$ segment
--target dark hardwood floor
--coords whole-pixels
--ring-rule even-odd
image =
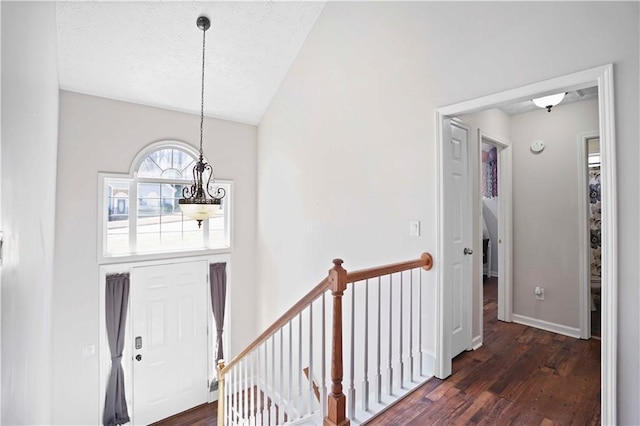
[[[413,425],[417,426],[458,424],[499,425],[600,425],[600,341],[593,339],[588,341],[576,339],[512,323],[505,323],[497,320],[497,281],[489,278],[484,285],[484,345],[477,350],[463,353],[454,359],[452,375],[444,381],[434,378],[367,425]]]
[[[484,287],[484,345],[477,350],[463,353],[453,360],[453,375],[445,380],[432,379],[372,421],[367,425],[386,426],[469,425],[600,425],[600,340],[583,341],[512,323],[497,321],[497,281],[489,278]],[[206,404],[154,424],[158,426],[190,425],[207,426],[216,425],[217,405]]]
[[[185,425],[206,426],[217,426],[217,402],[209,404],[204,404],[187,411],[152,424],[152,426],[181,426]]]
[[[591,288],[591,296],[593,303],[591,313],[591,333],[592,337],[601,338],[601,315],[602,317],[601,308],[601,288]]]

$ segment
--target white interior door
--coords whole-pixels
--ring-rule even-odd
[[[207,262],[201,261],[140,267],[133,268],[131,310],[133,333],[133,420],[136,425],[148,424],[207,402],[208,395],[207,376]]]
[[[456,121],[451,121],[449,133],[443,149],[444,173],[444,228],[445,254],[443,271],[447,310],[450,314],[451,344],[451,357],[453,358],[463,351],[471,348],[471,309],[472,279],[471,198],[468,161],[469,128]]]

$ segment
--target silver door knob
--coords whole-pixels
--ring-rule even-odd
[[[464,254],[467,255],[471,255],[473,252],[473,250],[469,248],[464,248]]]

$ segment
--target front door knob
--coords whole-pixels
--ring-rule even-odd
[[[473,250],[469,248],[464,248],[464,254],[467,255],[471,255],[473,252]]]
[[[141,361],[142,357],[141,354],[137,354],[139,355],[136,355],[135,359],[138,361]]]

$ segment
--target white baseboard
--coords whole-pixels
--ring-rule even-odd
[[[490,271],[491,277],[498,277],[498,272],[496,271]],[[487,275],[488,270],[485,268],[483,268],[483,275]]]
[[[425,375],[432,376],[434,375],[435,367],[435,352],[429,351],[423,351],[424,358],[423,361],[423,365],[424,369],[423,371]]]
[[[549,322],[542,320],[528,317],[523,315],[513,314],[512,316],[513,322],[524,325],[529,326],[540,329],[575,338],[580,339],[580,329]]]
[[[481,335],[480,335],[473,337],[472,341],[471,346],[472,344],[472,350],[476,350],[480,348],[481,347],[483,343],[483,339]]]

